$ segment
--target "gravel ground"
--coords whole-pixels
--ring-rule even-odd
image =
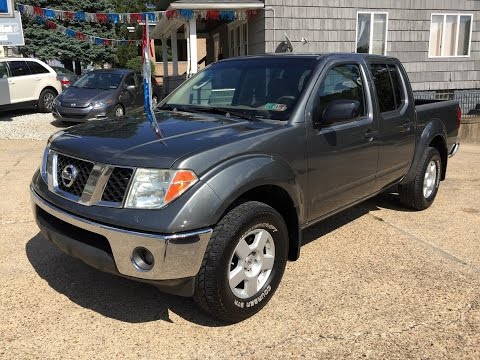
[[[44,141],[0,140],[0,245],[2,257],[0,270],[0,359],[221,359],[288,359],[295,358],[318,359],[370,358],[377,359],[480,359],[480,145],[462,145],[458,154],[450,161],[446,181],[442,182],[436,201],[426,212],[412,212],[401,208],[393,195],[380,196],[358,205],[311,228],[304,235],[305,242],[299,261],[288,264],[282,283],[272,300],[259,314],[239,324],[229,326],[213,321],[199,311],[191,300],[162,294],[153,287],[102,273],[64,254],[41,236],[31,215],[28,186],[31,176],[39,164],[44,145]]]
[[[39,113],[34,110],[27,110],[5,111],[0,113],[0,139],[18,139],[41,140],[47,140],[51,134],[64,128],[67,126],[59,122],[49,113]]]

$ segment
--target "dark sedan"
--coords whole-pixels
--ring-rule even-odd
[[[91,120],[98,120],[122,116],[133,111],[142,109],[144,102],[143,80],[140,74],[136,74],[130,70],[122,69],[102,70],[88,72],[56,98],[53,108],[53,114],[58,120],[68,122],[85,122]],[[154,102],[159,97],[154,88]]]
[[[79,79],[79,76],[77,75],[73,72],[69,70],[62,67],[55,66],[51,66],[53,70],[57,73],[58,77],[58,80],[61,82],[62,86],[62,90],[64,90]]]

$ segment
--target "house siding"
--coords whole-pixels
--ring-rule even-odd
[[[255,35],[250,26],[250,36],[264,39],[262,47],[257,39],[251,53],[272,52],[283,39],[286,32],[296,47],[302,37],[308,38],[308,44],[298,47],[298,52],[354,52],[356,44],[356,19],[358,11],[388,12],[388,32],[387,55],[399,58],[405,67],[415,91],[480,88],[480,0],[309,0],[265,0],[265,6],[274,8],[276,17],[275,22],[275,39],[273,39],[273,12],[267,10],[257,16],[261,21],[255,19]],[[470,57],[465,58],[428,58],[430,23],[432,13],[458,13],[473,14],[473,26]],[[261,20],[264,25],[264,33],[256,27],[262,25]]]

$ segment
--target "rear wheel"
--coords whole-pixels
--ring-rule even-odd
[[[241,321],[253,315],[262,309],[270,299],[280,283],[286,264],[288,248],[288,235],[286,226],[280,214],[268,205],[258,202],[246,202],[231,210],[216,226],[207,248],[202,265],[196,280],[196,287],[194,299],[201,308],[212,316],[227,322],[236,322]]]
[[[440,155],[437,149],[430,147],[428,147],[423,157],[414,179],[410,183],[399,186],[399,193],[401,202],[405,205],[416,210],[423,210],[429,207],[433,202],[437,194],[440,182],[442,164]]]
[[[38,107],[40,111],[41,112],[45,113],[52,112],[53,108],[53,103],[57,95],[56,92],[50,89],[44,89],[41,93],[39,98]]]

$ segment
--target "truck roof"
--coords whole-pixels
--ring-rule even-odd
[[[350,53],[341,52],[337,53],[269,53],[258,55],[252,55],[229,58],[220,61],[229,61],[241,59],[254,58],[284,57],[285,58],[308,58],[315,59],[319,60],[324,57],[336,57],[334,56],[342,57],[346,56],[351,57],[356,57],[364,59],[369,58],[374,58],[395,59],[397,58],[386,56],[373,54],[357,53]]]

